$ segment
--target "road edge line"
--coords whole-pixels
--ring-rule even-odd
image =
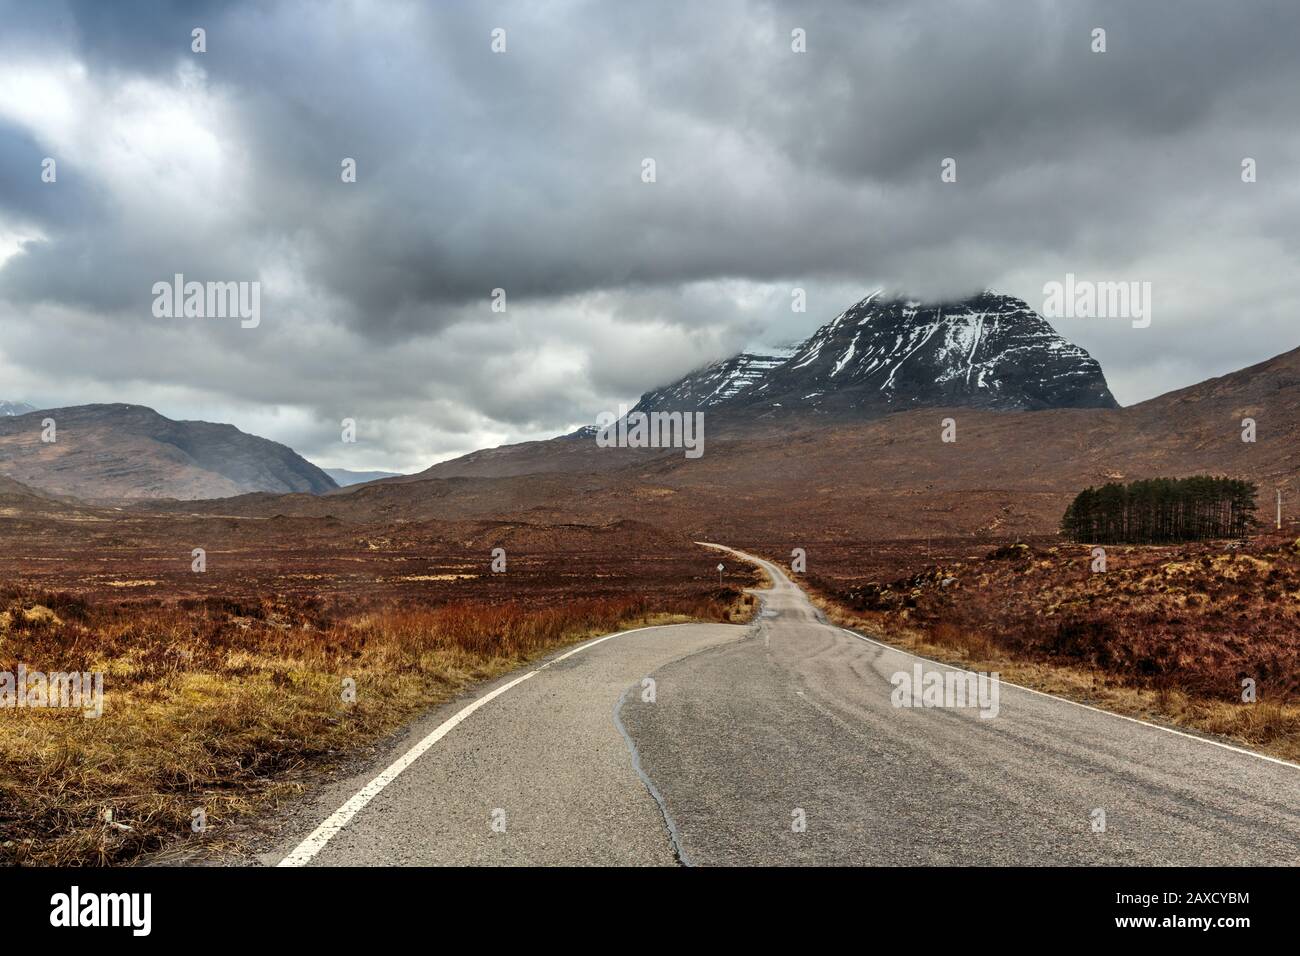
[[[1042,697],[1062,702],[1110,717],[1124,720],[1191,740],[1294,769],[1300,771],[1300,764],[1231,744],[1123,714],[1016,683],[999,677],[999,683]],[[920,655],[888,643],[871,638],[839,625],[840,630],[858,639],[905,655],[915,659],[967,674],[978,676],[979,672]]]
[[[1300,770],[1300,764],[1214,739],[1165,726],[1077,701],[1006,680],[999,677],[999,683],[1050,699],[1059,701],[1104,715],[1124,720],[1150,728],[1296,770]],[[900,653],[918,660],[948,668],[962,673],[978,675],[974,671],[907,651],[897,646],[868,637],[843,626],[830,624],[855,638]],[[705,542],[695,543],[727,551],[742,559],[761,564],[769,564],[788,584],[807,596],[806,592],[785,573],[776,562],[722,545]],[[810,606],[816,607],[809,598]]]
[[[441,739],[474,712],[494,699],[553,665],[607,640],[642,631],[694,625],[700,622],[685,622],[675,624],[646,626],[618,632],[591,639],[477,698],[443,722],[390,764],[325,820],[277,863],[276,867],[296,867],[306,865],[381,792],[406,769]]]

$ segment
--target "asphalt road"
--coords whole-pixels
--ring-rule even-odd
[[[754,626],[688,625],[634,631],[591,642],[431,714],[413,726],[386,761],[304,803],[289,827],[295,832],[263,859],[285,865],[523,864],[731,865],[764,864],[1190,864],[1295,864],[1300,861],[1300,769],[1002,683],[995,717],[983,717],[978,707],[895,707],[895,674],[954,671],[829,625],[778,567],[753,557],[775,581]]]

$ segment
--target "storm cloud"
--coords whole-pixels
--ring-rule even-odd
[[[718,356],[799,339],[877,286],[934,298],[998,288],[1042,308],[1044,284],[1065,276],[1153,283],[1153,324],[1143,330],[1113,319],[1053,319],[1060,332],[1093,352],[1126,405],[1300,346],[1300,123],[1300,9],[1292,2],[1158,2],[598,3],[89,3],[0,4],[0,398],[50,405],[116,400],[147,404],[172,417],[205,417],[286,442],[321,465],[412,470],[477,447],[558,434]],[[178,273],[195,281],[261,281],[262,323],[154,317],[151,286]],[[360,423],[357,445],[339,442],[342,418]],[[807,289],[807,313],[791,312],[791,289]],[[956,182],[940,181],[943,159],[956,160]],[[206,53],[191,51],[193,29],[206,30]],[[341,181],[343,159],[356,160],[356,183]],[[1257,182],[1242,182],[1243,159],[1256,160]],[[41,181],[44,159],[56,160],[57,182]],[[496,288],[506,290],[506,311],[491,310]],[[806,53],[792,50],[792,30],[806,35]],[[1093,52],[1095,29],[1105,29],[1106,52]],[[492,50],[493,30],[504,29],[505,53]],[[641,179],[645,159],[655,160],[655,182]]]

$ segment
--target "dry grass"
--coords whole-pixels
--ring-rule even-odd
[[[1168,686],[1198,698],[1240,702],[1243,679],[1254,680],[1261,700],[1300,702],[1300,556],[1292,543],[1261,538],[1235,549],[1220,543],[1173,547],[1125,547],[1110,549],[1106,573],[1091,573],[1088,549],[1058,546],[1001,548],[978,559],[937,565],[883,585],[875,582],[836,589],[841,602],[854,610],[883,612],[892,622],[929,629],[943,623],[982,634],[1014,656],[1092,668],[1123,678],[1130,685],[1158,691]]]
[[[1300,631],[1296,630],[1298,547],[1263,539],[1252,545],[1253,554],[1213,553],[1213,545],[1182,549],[1125,549],[1112,556],[1112,572],[1092,576],[1077,554],[1065,549],[1028,552],[1009,563],[1006,554],[920,571],[885,585],[809,586],[810,596],[835,622],[926,657],[976,670],[999,671],[1005,680],[1133,717],[1222,738],[1276,757],[1300,762],[1300,699],[1295,662],[1300,659]],[[1256,676],[1260,697],[1254,704],[1240,701],[1241,676]],[[1210,600],[1186,600],[1195,594],[1210,594]]]
[[[992,642],[981,633],[947,622],[939,622],[928,632],[929,643],[951,652],[956,652],[963,660],[974,661],[987,661],[995,656]]]
[[[514,602],[421,607],[393,599],[366,608],[300,598],[87,604],[66,594],[11,591],[0,596],[0,668],[104,672],[105,710],[98,720],[67,710],[0,710],[0,862],[38,864],[107,864],[127,861],[191,830],[192,812],[203,809],[210,828],[295,791],[310,770],[325,765],[483,679],[490,678],[567,643],[627,627],[692,619],[739,620],[747,615],[753,599],[731,588],[655,600],[634,596],[573,600],[549,608]],[[345,701],[344,680],[355,681],[355,702]]]

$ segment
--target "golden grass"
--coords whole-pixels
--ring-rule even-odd
[[[752,607],[752,596],[731,594],[671,600],[667,613],[642,597],[576,600],[557,607],[461,604],[424,608],[389,605],[352,611],[320,604],[202,602],[98,609],[56,596],[11,595],[12,611],[0,631],[0,671],[21,660],[33,669],[103,671],[104,716],[86,720],[79,711],[0,709],[0,862],[70,865],[122,863],[191,832],[196,810],[206,814],[207,830],[300,790],[312,772],[469,688],[568,643],[631,627],[683,621],[743,619]],[[53,614],[23,615],[35,597],[52,606]],[[355,701],[345,698],[346,680],[355,682]]]

